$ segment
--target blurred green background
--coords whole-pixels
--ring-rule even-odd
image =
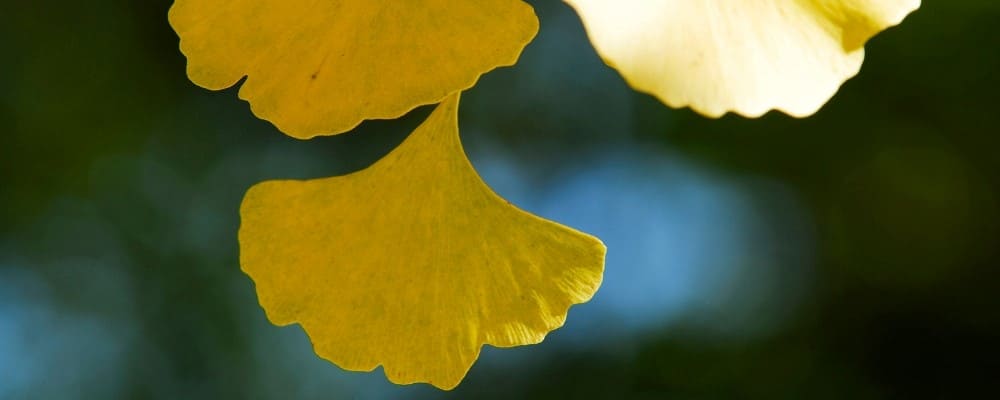
[[[240,197],[249,185],[265,179],[322,177],[363,169],[393,148],[428,112],[426,106],[397,121],[369,121],[350,134],[305,141],[290,139],[253,116],[232,90],[212,94],[188,82],[176,37],[166,22],[167,0],[109,0],[90,2],[40,0],[0,4],[0,399],[117,398],[650,398],[689,399],[740,398],[794,399],[971,398],[994,391],[1000,371],[1000,280],[996,273],[1000,256],[1000,172],[997,74],[1000,70],[1000,3],[990,0],[929,1],[903,24],[870,41],[865,66],[819,114],[803,121],[772,113],[759,120],[703,118],[687,110],[672,110],[631,89],[596,57],[573,10],[558,1],[534,1],[543,27],[516,67],[492,72],[462,98],[461,127],[471,160],[497,192],[523,208],[601,237],[609,246],[606,280],[593,302],[572,308],[567,325],[540,345],[507,350],[487,348],[462,385],[449,393],[425,385],[393,386],[380,374],[347,373],[316,357],[300,328],[270,326],[257,304],[251,281],[239,271],[236,235]]]

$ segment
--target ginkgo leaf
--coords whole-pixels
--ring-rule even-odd
[[[398,117],[417,106],[439,102],[448,95],[473,86],[480,75],[495,68],[514,64],[524,46],[532,40],[539,27],[533,9],[521,0],[433,0],[411,1],[353,0],[176,0],[169,13],[170,23],[181,38],[181,49],[188,59],[188,75],[197,85],[216,90],[230,87],[246,76],[239,95],[248,101],[256,115],[275,124],[284,133],[299,138],[346,132],[365,119],[389,119]]]
[[[397,383],[427,382],[446,390],[456,386],[476,359],[483,344],[505,347],[537,343],[550,331],[563,325],[569,306],[589,300],[602,280],[605,247],[598,239],[521,211],[495,194],[482,182],[466,158],[457,133],[458,94],[447,98],[399,147],[369,168],[345,176],[303,181],[273,181],[261,183],[248,190],[242,205],[239,236],[242,268],[255,281],[259,299],[270,320],[279,326],[299,322],[313,342],[316,353],[346,369],[368,371],[382,364],[389,379]]]
[[[731,111],[754,118],[774,108],[797,117],[812,115],[833,96],[843,82],[857,74],[864,58],[864,43],[881,30],[900,23],[904,17],[921,5],[919,0],[667,0],[565,0],[580,14],[588,33],[598,52],[610,66],[616,68],[635,89],[652,94],[673,108],[688,106],[705,115],[717,117]]]

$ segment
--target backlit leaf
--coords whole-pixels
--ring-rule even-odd
[[[920,6],[919,0],[567,0],[580,14],[597,50],[608,64],[619,70],[632,87],[654,95],[672,107],[688,106],[705,115],[717,117],[731,110],[753,118],[775,108],[799,118],[813,114],[836,92],[841,84],[858,72],[864,57],[863,43],[878,32],[901,21],[906,15]]]
[[[389,379],[397,383],[428,382],[445,390],[457,385],[478,356],[482,344],[505,347],[537,343],[550,331],[562,325],[570,305],[590,300],[602,280],[605,246],[595,238],[521,211],[492,192],[480,179],[464,155],[457,131],[458,94],[448,98],[404,143],[370,168],[345,176],[304,181],[274,181],[258,184],[248,191],[241,209],[242,225],[239,233],[242,269],[255,281],[260,302],[272,322],[279,325],[300,323],[312,340],[317,354],[346,369],[368,371],[382,364]]]
[[[226,89],[247,76],[239,95],[250,103],[254,113],[293,137],[302,138],[346,132],[365,119],[389,119],[399,117],[416,106],[437,103],[450,94],[471,87],[481,74],[500,66],[514,65],[523,47],[535,36],[539,25],[532,8],[520,0],[432,0],[410,1],[366,0],[177,0],[170,10],[169,20],[181,39],[181,49],[188,59],[188,75],[194,83],[210,89]]]

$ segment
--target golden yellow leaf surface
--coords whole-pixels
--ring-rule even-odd
[[[514,64],[524,46],[532,40],[539,27],[533,9],[521,0],[432,0],[410,1],[369,0],[177,0],[169,11],[169,21],[181,39],[181,50],[188,58],[188,75],[195,84],[214,90],[228,88],[247,76],[238,95],[249,102],[254,113],[293,137],[302,138],[346,132],[364,120],[397,118],[417,106],[439,102],[449,94],[472,87],[480,75],[497,67]]]
[[[863,43],[883,29],[900,23],[904,17],[921,5],[919,0],[599,0],[564,0],[578,11],[597,51],[609,65],[619,70],[632,87],[655,96],[673,108],[688,106],[707,116],[717,117],[731,111],[754,118],[774,108],[798,117],[810,116],[832,97],[843,82],[857,74],[864,58]]]
[[[605,247],[598,239],[521,211],[492,192],[478,176],[466,158],[459,139],[457,122],[458,94],[447,98],[399,147],[369,168],[349,175],[316,180],[263,182],[251,188],[243,200],[239,235],[242,269],[255,281],[259,299],[270,320],[279,326],[299,322],[310,337],[318,354],[347,370],[369,371],[382,364],[388,378],[395,383],[427,382],[444,390],[456,387],[476,359],[483,344],[505,347],[539,343],[548,332],[563,325],[569,306],[589,300],[602,280]]]

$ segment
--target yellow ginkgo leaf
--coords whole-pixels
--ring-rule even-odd
[[[775,108],[800,118],[813,114],[835,93],[841,84],[859,71],[864,57],[863,43],[880,31],[897,23],[920,6],[920,0],[601,0],[565,0],[579,13],[596,48],[607,63],[619,70],[633,88],[654,95],[672,107],[688,106],[705,115],[718,117],[731,110],[752,118]]]
[[[242,268],[255,281],[260,302],[273,324],[284,325],[299,322],[312,340],[316,353],[346,369],[368,371],[382,364],[389,379],[397,383],[427,382],[446,390],[457,385],[478,356],[482,344],[506,347],[540,342],[548,332],[562,325],[570,305],[588,301],[601,283],[605,248],[598,239],[521,211],[492,192],[472,169],[460,144],[457,125],[458,94],[447,98],[401,145],[371,167],[346,176],[304,181],[275,181],[260,183],[249,190],[242,204],[239,236]]]
[[[181,49],[188,59],[188,75],[197,85],[216,90],[230,87],[246,76],[239,96],[249,102],[256,115],[275,124],[281,131],[298,138],[346,132],[365,119],[388,119],[398,117],[417,106],[439,102],[449,94],[471,87],[481,74],[500,66],[512,65],[537,32],[538,22],[532,8],[521,0],[433,0],[411,1],[355,0],[176,0],[169,13],[169,21],[181,39]]]

